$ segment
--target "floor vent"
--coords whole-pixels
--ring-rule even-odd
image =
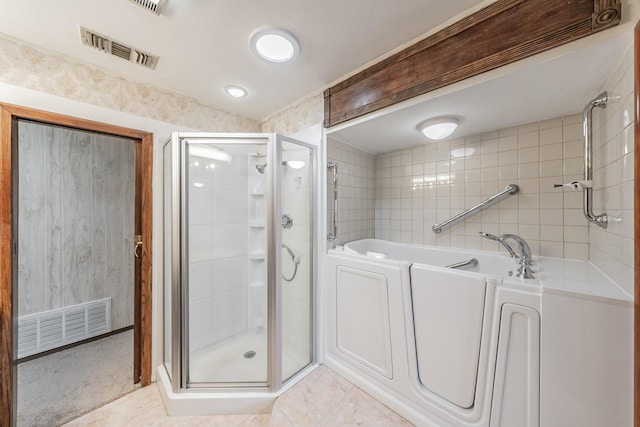
[[[155,14],[158,15],[160,14],[160,1],[162,0],[129,0],[133,3],[134,3]]]
[[[140,65],[150,69],[155,69],[159,58],[156,56],[128,46],[119,42],[113,40],[105,36],[83,27],[80,27],[81,40],[83,44],[97,49],[101,51]]]
[[[24,316],[18,317],[18,359],[28,356],[103,334],[111,331],[111,297],[91,302]]]

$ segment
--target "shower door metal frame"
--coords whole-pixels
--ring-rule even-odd
[[[316,241],[317,181],[317,147],[294,139],[271,133],[195,133],[175,132],[171,137],[172,168],[171,261],[172,265],[171,282],[171,351],[172,357],[170,375],[173,393],[200,391],[204,392],[255,391],[278,391],[282,385],[282,350],[280,274],[280,262],[281,258],[279,248],[281,244],[280,226],[281,204],[281,180],[277,179],[282,172],[282,168],[267,168],[267,254],[273,254],[267,257],[267,381],[255,383],[242,382],[234,383],[220,383],[216,382],[198,383],[188,381],[189,358],[188,349],[188,286],[180,286],[188,283],[188,225],[187,220],[189,216],[188,205],[187,141],[200,139],[210,141],[218,139],[229,144],[255,144],[257,140],[264,139],[267,145],[268,161],[276,165],[282,165],[282,142],[287,141],[310,149],[313,157],[312,174],[312,201],[311,212],[313,217],[311,223],[312,242]],[[315,340],[317,327],[317,316],[314,304],[316,297],[316,280],[315,245],[311,244],[311,293],[312,355],[310,365],[317,361],[317,348]]]
[[[278,390],[286,383],[294,379],[309,366],[317,362],[318,355],[317,336],[318,327],[317,298],[317,291],[318,265],[317,258],[318,254],[317,247],[321,239],[316,226],[318,207],[319,182],[318,175],[318,167],[320,160],[318,156],[318,146],[275,133],[276,144],[279,156],[277,165],[282,164],[282,142],[288,142],[311,150],[311,160],[310,164],[312,181],[311,186],[311,216],[309,224],[310,252],[310,267],[309,271],[311,275],[310,291],[311,299],[310,303],[311,309],[311,361],[285,381],[282,380],[282,310],[278,310],[277,317],[278,331],[280,345],[279,349],[280,362],[277,368],[279,373],[277,387],[274,391]],[[278,203],[274,225],[280,230],[280,218],[282,214],[282,188],[277,187]],[[278,305],[275,307],[282,307],[281,292],[281,286],[277,286],[276,296]],[[279,255],[281,244],[281,233],[277,233],[278,240],[274,249]],[[282,276],[278,270],[276,277],[279,281]],[[280,256],[278,262],[278,268],[282,265]],[[284,169],[279,168],[281,175]],[[283,180],[277,180],[279,184]]]
[[[317,362],[317,311],[316,307],[317,281],[316,243],[319,237],[316,226],[318,206],[318,151],[316,146],[296,139],[277,134],[272,134],[275,140],[273,145],[275,164],[282,165],[283,141],[298,145],[311,150],[312,161],[310,165],[312,181],[311,200],[310,243],[310,261],[311,287],[310,291],[311,299],[310,303],[311,311],[311,361],[284,382],[282,378],[282,361],[283,357],[282,344],[282,310],[272,310],[269,314],[269,322],[273,322],[278,327],[270,329],[269,333],[275,335],[272,342],[277,344],[274,352],[270,352],[269,356],[274,355],[273,360],[268,362],[270,375],[269,379],[270,391],[274,392],[280,390],[284,384],[294,379],[307,367]],[[272,229],[274,233],[273,239],[269,239],[269,249],[280,255],[281,244],[280,221],[282,213],[282,194],[281,179],[273,179],[270,183],[277,198],[274,204],[269,210],[273,218],[273,224],[269,218],[268,223],[273,225]],[[269,289],[274,293],[267,298],[272,298],[275,305],[269,307],[282,307],[281,286],[274,286]],[[272,257],[275,264],[273,271],[275,284],[281,285],[281,255],[276,258]],[[280,166],[278,174],[282,174],[283,170]]]

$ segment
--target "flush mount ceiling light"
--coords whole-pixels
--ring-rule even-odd
[[[237,98],[245,97],[248,93],[247,90],[242,87],[235,85],[228,85],[223,89],[231,96]]]
[[[191,143],[189,140],[189,155],[213,160],[216,160],[228,163],[232,161],[232,156],[225,151],[217,148],[205,145]]]
[[[250,43],[251,49],[260,57],[271,62],[287,62],[292,60],[299,55],[299,45],[295,37],[290,32],[279,29],[267,29],[258,31],[251,36]]]
[[[447,138],[455,131],[459,124],[460,120],[455,117],[440,117],[438,118],[430,119],[420,124],[418,128],[423,135],[429,139],[434,140],[441,140]]]
[[[304,161],[296,160],[288,160],[290,161],[285,161],[283,162],[283,166],[287,166],[293,169],[300,169],[304,167],[305,166],[305,162]]]

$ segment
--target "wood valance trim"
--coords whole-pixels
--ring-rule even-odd
[[[325,127],[329,127],[406,100],[442,87],[539,53],[619,24],[621,17],[621,0],[499,0],[498,1],[331,87],[324,92]]]

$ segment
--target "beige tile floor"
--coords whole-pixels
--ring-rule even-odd
[[[171,417],[167,416],[158,390],[154,384],[108,404],[65,425],[69,427],[80,426],[106,426],[110,427],[127,426],[168,426],[257,427],[337,427],[356,426],[379,427],[401,427],[414,425],[409,422],[366,393],[326,367],[319,367],[315,371],[278,398],[270,414],[247,415],[205,416]]]

